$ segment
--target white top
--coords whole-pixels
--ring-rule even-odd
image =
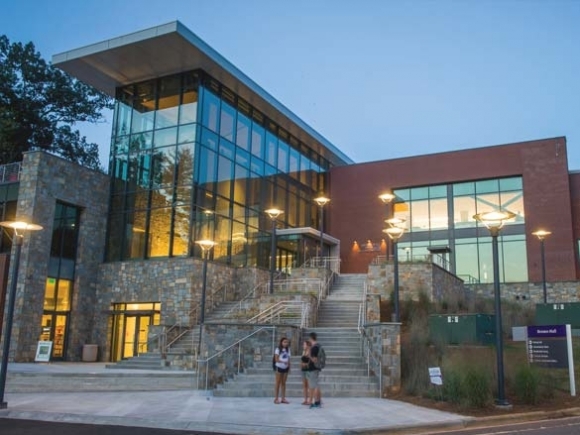
[[[286,369],[289,367],[290,353],[289,349],[285,349],[279,350],[281,349],[277,348],[275,350],[275,355],[279,356],[278,360],[276,363],[276,367],[280,368],[281,369]]]

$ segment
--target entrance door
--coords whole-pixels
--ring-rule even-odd
[[[51,341],[53,342],[51,359],[60,360],[64,359],[65,352],[66,336],[67,315],[63,314],[43,314],[42,319],[41,334],[39,338],[42,341]]]
[[[147,346],[148,328],[151,323],[151,315],[131,315],[129,314],[125,316],[123,351],[121,357],[122,359],[131,358],[147,351]]]

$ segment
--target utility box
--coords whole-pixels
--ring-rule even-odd
[[[494,343],[495,339],[495,316],[487,314],[447,314],[443,315],[429,315],[429,329],[431,341],[454,345],[461,344],[470,344],[489,345]]]
[[[557,325],[570,324],[572,329],[580,329],[580,302],[570,302],[568,303],[556,303],[536,304],[535,325]]]

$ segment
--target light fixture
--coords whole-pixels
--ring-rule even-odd
[[[198,349],[197,355],[199,359],[201,350],[203,329],[204,328],[205,314],[206,291],[207,281],[207,271],[209,252],[217,243],[212,240],[207,239],[204,239],[194,242],[201,247],[203,255],[202,289],[200,312],[199,336]]]
[[[498,396],[496,400],[496,405],[503,407],[510,406],[505,397],[503,354],[503,335],[501,305],[501,299],[499,279],[499,265],[498,238],[499,232],[506,221],[515,218],[515,214],[511,212],[503,210],[496,210],[494,211],[484,212],[474,215],[473,218],[488,228],[492,237],[492,252],[493,266],[494,288],[494,299],[496,347],[497,383]]]
[[[532,233],[534,235],[539,239],[541,248],[541,266],[542,274],[543,296],[543,301],[545,305],[547,302],[547,291],[546,274],[545,255],[544,242],[545,238],[551,234],[551,232],[544,230],[538,230]]]
[[[378,196],[381,201],[386,204],[388,204],[392,202],[396,197],[395,195],[389,192],[385,193],[384,193]]]
[[[273,295],[274,285],[274,275],[276,263],[276,220],[283,212],[282,210],[275,208],[271,208],[264,211],[270,218],[272,222],[271,246],[270,255],[270,274],[269,293]]]
[[[10,288],[8,296],[7,313],[5,324],[5,330],[2,336],[3,342],[3,350],[0,368],[0,409],[6,409],[8,405],[4,398],[10,347],[11,336],[13,323],[19,266],[24,233],[28,231],[34,231],[43,230],[42,226],[21,221],[2,221],[0,224],[1,228],[9,228],[13,230],[12,243],[15,249],[10,282]],[[9,238],[10,234],[5,230]]]
[[[320,211],[319,233],[320,237],[319,246],[319,260],[321,261],[324,256],[323,249],[323,245],[324,213],[324,206],[330,202],[330,199],[322,195],[313,200],[319,205]]]

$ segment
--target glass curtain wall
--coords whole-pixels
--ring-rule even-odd
[[[428,247],[447,246],[451,247],[450,260],[451,271],[471,283],[493,283],[492,241],[488,231],[473,219],[474,214],[501,209],[508,210],[516,214],[516,219],[506,223],[499,236],[500,278],[503,282],[524,282],[528,280],[522,177],[511,177],[502,179],[484,180],[443,185],[419,187],[395,190],[394,216],[405,219],[408,233],[397,245],[399,250],[399,258],[407,261],[427,259],[429,254]]]
[[[110,170],[112,181],[112,190],[108,232],[107,261],[193,255],[201,257],[201,251],[193,244],[195,240],[208,238],[218,242],[211,254],[213,259],[238,266],[269,266],[271,222],[263,211],[273,206],[285,211],[279,219],[278,228],[311,226],[318,220],[316,204],[312,200],[317,192],[325,191],[326,173],[330,163],[272,121],[265,115],[200,70],[118,88],[113,131]]]

